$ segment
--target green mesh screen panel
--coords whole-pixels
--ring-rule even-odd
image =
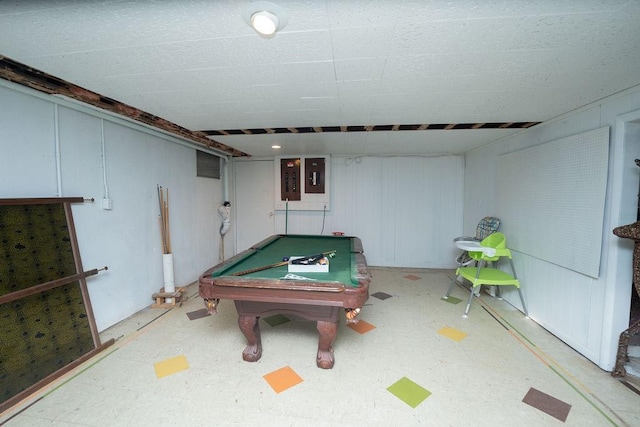
[[[14,396],[95,348],[90,323],[82,295],[81,284],[78,281],[0,304],[0,404]],[[0,296],[27,289],[36,285],[76,274],[71,236],[63,204],[41,204],[0,206]]]

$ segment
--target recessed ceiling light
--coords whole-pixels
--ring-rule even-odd
[[[285,9],[273,3],[266,1],[257,1],[243,6],[242,15],[243,20],[261,36],[265,38],[273,38],[277,32],[286,26],[288,19],[288,15]]]
[[[251,22],[252,26],[258,33],[269,36],[274,34],[278,29],[279,24],[279,20],[277,16],[267,11],[259,11],[252,14],[251,18]]]
[[[272,148],[275,149],[279,149],[282,147],[279,145],[272,145]]]

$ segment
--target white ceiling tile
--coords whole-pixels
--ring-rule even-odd
[[[334,62],[335,66],[335,77],[338,82],[368,80],[380,80],[382,77],[386,62],[386,58],[356,58],[358,59],[344,60],[337,60]]]
[[[387,25],[383,26],[369,26],[357,27],[337,28],[331,29],[331,39],[334,57],[335,60],[353,59],[362,58],[385,58],[389,55],[395,30],[395,25]]]
[[[328,11],[331,28],[373,26],[384,26],[394,22],[400,9],[401,2],[384,0],[361,0],[356,2],[340,1],[328,1]]]
[[[119,0],[92,2],[77,0],[0,2],[0,54],[191,129],[239,129],[273,127],[524,121],[546,120],[640,83],[640,1],[608,0],[559,1],[555,0],[431,0],[377,0],[350,2],[334,0],[274,0],[287,14],[287,26],[272,39],[261,38],[247,24],[243,15],[250,0],[209,1],[205,0]],[[513,130],[443,132],[434,131],[293,135],[287,141],[299,141],[303,150],[308,139],[329,152],[349,153],[388,153],[392,149],[402,153],[461,152],[505,135]],[[262,150],[263,136],[247,136],[237,148],[254,155]]]

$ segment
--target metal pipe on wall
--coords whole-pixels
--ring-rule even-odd
[[[225,201],[229,201],[229,190],[228,169],[228,158],[221,157],[221,161],[223,161],[223,170],[222,174],[223,186],[223,200]]]
[[[104,120],[102,117],[100,120],[100,129],[101,151],[102,162],[103,174],[103,182],[105,194],[105,198],[109,200],[109,192],[107,183],[106,160],[105,140],[104,131]]]

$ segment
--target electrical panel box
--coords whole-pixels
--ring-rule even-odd
[[[324,158],[305,158],[305,171],[306,175],[305,188],[305,193],[324,193],[325,189],[325,162]]]
[[[301,200],[300,182],[301,180],[301,162],[300,158],[287,158],[280,160],[280,198],[284,201],[296,201]]]
[[[296,157],[278,157],[274,158],[275,172],[275,210],[330,210],[330,156],[322,155],[311,155]]]

